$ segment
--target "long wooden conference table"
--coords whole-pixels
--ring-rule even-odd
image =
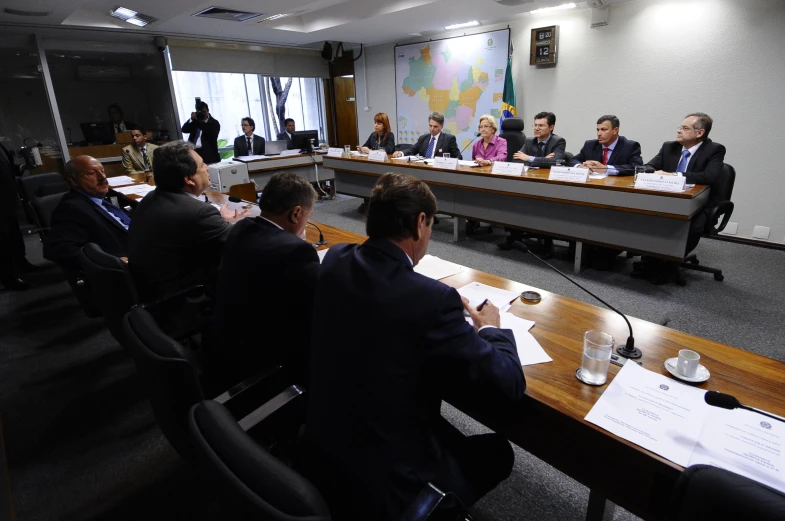
[[[371,161],[364,157],[323,157],[324,168],[333,170],[337,192],[367,198],[378,177],[387,172],[402,172],[420,178],[429,185],[437,199],[439,212],[455,216],[455,240],[461,239],[465,219],[487,222],[576,241],[575,256],[575,272],[581,270],[583,242],[678,261],[683,259],[690,226],[690,219],[707,204],[710,190],[701,184],[680,193],[633,189],[631,177],[609,176],[603,179],[591,179],[586,183],[573,183],[548,180],[549,169],[536,169],[519,176],[491,174],[491,167],[475,167],[459,166],[456,170],[442,169],[422,164],[397,160],[389,162]]]
[[[296,154],[280,156],[271,156],[247,160],[243,159],[237,160],[247,165],[250,179],[254,181],[259,189],[263,189],[274,174],[283,171],[296,173],[311,183],[329,181],[333,181],[333,172],[323,168],[323,159],[321,154],[315,153],[313,154]]]
[[[542,301],[531,305],[516,298],[510,311],[521,318],[536,321],[531,333],[552,358],[554,362],[527,366],[523,370],[527,383],[525,403],[499,426],[484,419],[482,410],[463,409],[466,413],[507,436],[510,441],[591,489],[587,519],[605,519],[615,503],[646,520],[664,520],[673,485],[684,468],[583,420],[621,368],[611,364],[607,384],[599,387],[585,385],[574,376],[581,363],[584,332],[591,329],[606,331],[620,343],[627,338],[628,331],[624,321],[611,311],[473,269],[468,270],[444,279],[442,283],[458,288],[474,281],[517,292],[532,290],[541,293]],[[643,351],[643,368],[669,376],[663,365],[666,359],[677,356],[679,349],[689,348],[701,353],[701,362],[711,371],[711,379],[695,387],[735,395],[742,403],[780,415],[785,415],[785,363],[638,319],[629,317],[635,333],[636,343]],[[328,244],[319,250],[339,243],[361,243],[366,237],[319,223]],[[314,243],[318,238],[318,230],[307,227],[307,240]]]

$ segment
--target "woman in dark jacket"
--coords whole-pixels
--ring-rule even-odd
[[[391,130],[389,119],[386,113],[380,112],[374,116],[374,124],[375,132],[373,132],[362,146],[360,150],[361,153],[368,153],[372,150],[377,150],[384,149],[388,155],[395,153],[395,143],[394,136]]]

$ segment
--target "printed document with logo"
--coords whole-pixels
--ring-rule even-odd
[[[458,289],[458,293],[469,300],[471,306],[477,307],[487,299],[500,309],[500,312],[505,312],[511,307],[510,303],[518,297],[519,293],[493,287],[477,282],[473,282]]]
[[[712,407],[707,418],[688,465],[708,464],[729,470],[785,492],[785,452],[782,445],[785,440],[785,423],[742,409],[729,410]]]
[[[667,377],[642,368],[634,363],[626,363],[584,419],[620,437],[658,454],[682,466],[688,465],[709,411],[709,407],[704,400],[705,391],[685,385]]]

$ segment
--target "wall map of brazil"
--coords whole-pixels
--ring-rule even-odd
[[[500,118],[505,71],[508,56],[509,30],[497,31],[395,47],[397,121],[397,143],[415,143],[421,134],[428,134],[428,114],[437,110],[445,115],[445,131],[455,135],[461,149],[473,139],[477,129],[479,115],[487,113]]]

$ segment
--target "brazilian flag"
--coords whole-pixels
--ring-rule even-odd
[[[514,84],[512,74],[512,55],[509,56],[505,75],[505,79],[502,102],[502,120],[509,117],[517,117],[516,102],[516,98]]]

